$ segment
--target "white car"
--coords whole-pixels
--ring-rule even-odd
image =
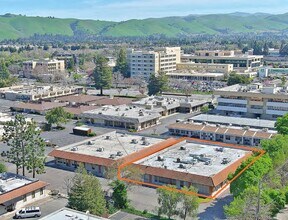
[[[20,210],[21,211],[16,212],[14,217],[17,219],[25,218],[36,217],[40,217],[41,215],[41,211],[39,207],[27,207]]]

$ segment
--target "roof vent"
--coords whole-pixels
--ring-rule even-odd
[[[181,161],[180,157],[179,159],[178,157],[176,160],[176,163],[180,163]]]
[[[137,144],[139,142],[135,139],[132,139],[131,142],[133,144]]]
[[[116,155],[119,156],[123,156],[123,153],[120,151],[118,151]]]
[[[157,159],[157,161],[164,161],[164,160],[163,156],[158,156]]]
[[[179,164],[179,168],[184,169],[186,168],[183,164]]]
[[[180,146],[180,150],[186,150],[186,147],[184,146]]]
[[[98,152],[103,152],[104,150],[104,148],[102,147],[100,147],[98,148],[97,149]]]

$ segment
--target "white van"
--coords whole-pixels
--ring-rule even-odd
[[[41,211],[39,207],[26,207],[15,213],[15,218],[18,219],[24,218],[35,217],[40,217],[41,215]]]

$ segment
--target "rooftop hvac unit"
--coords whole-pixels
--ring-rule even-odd
[[[119,156],[123,156],[123,153],[120,151],[118,151],[116,155]]]
[[[157,161],[164,161],[164,160],[163,156],[158,156],[157,159]]]
[[[144,141],[146,140],[146,137],[142,137],[141,140]]]
[[[220,148],[216,148],[216,151],[220,152],[224,152],[224,148],[222,147],[218,147]]]
[[[262,129],[264,132],[268,132],[268,128],[264,128]]]
[[[180,150],[186,150],[186,147],[182,146],[180,146]]]
[[[102,147],[98,148],[97,149],[98,152],[103,152],[104,150],[104,148]]]
[[[179,164],[179,168],[184,169],[186,168],[183,164]]]
[[[106,136],[105,140],[106,139],[107,140],[111,140],[112,139],[111,136]]]
[[[207,160],[207,162],[206,160],[204,164],[207,165],[211,165],[212,163],[212,161],[211,160]]]
[[[116,157],[116,155],[115,154],[111,154],[110,157],[111,159],[115,159]]]
[[[223,158],[221,164],[227,164],[231,162],[232,161],[228,158]]]
[[[148,146],[150,143],[148,141],[144,140],[142,144],[146,146]]]
[[[181,161],[180,157],[179,159],[178,157],[176,160],[176,163],[180,163]]]
[[[71,151],[78,151],[78,147],[72,147]]]
[[[93,142],[92,141],[88,141],[87,145],[93,145]]]
[[[136,139],[132,139],[131,143],[133,144],[137,144],[138,142]]]

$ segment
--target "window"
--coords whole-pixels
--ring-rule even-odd
[[[33,191],[32,194],[32,199],[35,198],[35,191]]]
[[[26,202],[27,201],[27,197],[26,193],[23,197],[23,202]]]

